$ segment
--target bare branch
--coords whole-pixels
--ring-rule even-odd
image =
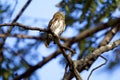
[[[21,10],[20,11],[17,16],[16,16],[12,22],[13,23],[15,23],[20,17],[28,6],[30,4],[32,0],[28,0]],[[14,26],[10,26],[10,27],[7,33],[8,35],[10,33],[13,27]]]
[[[93,34],[94,34],[94,33],[107,28],[110,27],[115,27],[116,24],[120,23],[120,18],[118,18],[114,20],[111,20],[107,23],[106,23],[96,26],[92,29],[88,29],[78,35],[78,36],[71,38],[71,44],[75,42],[77,42],[84,38],[89,36]]]
[[[20,23],[3,23],[5,24],[0,24],[0,26],[18,26],[28,30],[35,30],[40,31],[49,32],[45,29],[44,29],[37,27],[32,27],[25,25],[24,25]]]
[[[57,44],[61,51],[64,57],[69,65],[71,70],[73,71],[74,75],[76,78],[76,80],[82,80],[82,79],[79,74],[77,70],[75,65],[74,64],[74,63],[71,58],[71,57],[66,54],[64,47],[60,44],[59,39],[57,36],[54,36],[55,39],[54,40],[56,44]],[[53,33],[52,33],[53,35],[55,34]],[[66,79],[65,78],[65,80],[66,80]]]
[[[15,19],[11,22],[13,23],[17,21],[23,13],[28,6],[31,2],[33,0],[28,0],[21,10],[20,11],[16,17],[17,18],[13,18]]]
[[[109,43],[114,36],[120,29],[120,23],[116,24],[118,25],[114,25],[116,26],[114,27],[109,31],[108,31],[106,35],[102,41],[99,46],[103,46]]]
[[[86,68],[87,69],[89,69],[93,62],[104,52],[111,50],[120,45],[120,40],[118,40],[114,42],[111,44],[107,44],[109,45],[102,46],[99,48],[95,50],[83,59],[77,60],[76,62],[77,66],[77,70],[80,72]],[[71,72],[69,73],[64,77],[69,80],[72,78],[73,78],[73,74]]]
[[[103,24],[102,26],[102,24],[99,26],[95,26],[95,28],[91,29],[86,30],[88,31],[83,31],[82,33],[78,34],[79,35],[73,38],[67,39],[66,44],[65,42],[64,46],[70,46],[74,43],[78,41],[86,38],[99,31],[107,28],[112,27],[116,24],[120,23],[120,19],[115,19],[117,20],[113,20],[113,22],[111,22],[106,23],[108,25]],[[30,76],[33,72],[39,68],[43,67],[43,66],[54,58],[58,56],[61,52],[60,49],[57,49],[56,51],[47,57],[36,65],[32,67],[27,70],[25,70],[27,71],[22,74],[16,77],[15,80],[18,80],[23,78],[26,77]],[[78,68],[78,70],[79,72],[83,70],[84,68],[84,66],[88,65],[88,63],[91,59],[94,59],[95,61],[94,56],[90,55],[92,56],[88,59],[88,62],[86,60],[87,63],[85,63],[83,59],[80,60],[81,62],[82,67]],[[68,80],[72,78],[73,76],[72,75],[74,74],[71,73],[67,75],[68,79]],[[95,62],[93,60],[91,61]],[[110,23],[111,24],[108,24]],[[79,60],[78,61],[79,63]]]
[[[43,37],[31,36],[20,34],[10,34],[8,35],[7,36],[10,37],[23,38],[30,39],[43,40],[45,39]],[[0,34],[0,38],[5,38],[5,36],[6,38],[6,34]]]
[[[17,21],[24,11],[30,3],[32,0],[28,0],[21,10],[18,14],[14,19],[12,22],[13,23]],[[0,44],[0,49],[1,49],[3,49],[2,48],[4,44],[7,37],[6,35],[5,39],[4,37],[2,41]],[[10,26],[10,27],[7,32],[7,36],[12,30],[13,26]],[[0,51],[1,54],[2,52],[2,50],[1,50]]]
[[[105,57],[101,56],[100,57],[105,60],[105,62],[98,66],[93,69],[92,70],[89,75],[87,79],[88,80],[89,80],[91,75],[92,75],[93,71],[94,71],[99,68],[106,64],[107,63],[107,59]]]
[[[13,54],[18,55],[20,56],[21,60],[26,64],[27,64],[28,68],[29,67],[33,66],[31,65],[25,60],[23,56],[20,55],[19,54],[21,53],[18,53],[9,47],[5,47],[2,49],[15,53]]]
[[[63,55],[67,62],[67,64],[69,64],[70,69],[73,71],[74,75],[75,76],[77,80],[82,80],[82,79],[79,74],[74,63],[71,58],[71,57],[66,54],[64,47],[60,44],[59,39],[60,38],[51,31],[51,33],[54,38],[55,43],[57,44]],[[68,47],[67,49],[69,49]],[[66,48],[66,47],[65,46],[65,48]],[[70,50],[71,50],[71,49],[70,48]],[[66,79],[65,78],[65,80],[66,80]]]

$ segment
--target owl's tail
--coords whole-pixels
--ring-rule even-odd
[[[52,40],[52,36],[53,35],[49,34],[48,33],[47,38],[45,41],[45,45],[48,49],[50,43]]]
[[[45,40],[45,46],[48,48],[51,41],[49,40]]]

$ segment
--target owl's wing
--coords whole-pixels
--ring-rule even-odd
[[[54,18],[52,18],[49,23],[48,25],[48,29],[50,29],[50,27],[51,27],[54,22],[55,24],[56,19]]]

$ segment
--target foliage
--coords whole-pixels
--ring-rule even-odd
[[[76,28],[77,27],[77,30],[80,32],[85,31],[85,30],[93,28],[96,25],[98,25],[102,23],[105,23],[112,19],[119,16],[114,15],[115,12],[120,9],[119,4],[120,4],[119,0],[63,0],[58,4],[57,5],[60,9],[60,10],[65,12],[66,14],[66,24],[72,27],[72,28]],[[79,43],[79,48],[82,53],[86,48],[90,48],[88,47],[92,46],[96,48],[97,46],[96,47],[91,44],[95,44],[96,40],[100,37],[104,36],[103,34],[99,36],[95,36],[97,35],[95,33],[94,35],[84,40],[79,42],[78,45]],[[78,24],[79,26],[79,27],[73,25]],[[88,49],[86,49],[88,50],[90,49]]]

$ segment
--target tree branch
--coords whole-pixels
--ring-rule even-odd
[[[20,23],[3,23],[5,24],[0,24],[0,26],[18,26],[24,28],[24,29],[33,30],[41,31],[48,32],[46,29],[44,29],[37,27],[32,27],[25,25],[24,25]]]
[[[109,31],[108,31],[106,35],[102,41],[99,46],[103,46],[109,43],[114,36],[120,29],[120,23],[116,24],[118,25],[114,25],[116,26],[114,27]]]
[[[20,34],[10,34],[8,35],[7,36],[10,37],[23,38],[30,39],[43,40],[45,39],[43,37],[31,36]],[[0,38],[5,38],[5,36],[6,38],[6,34],[0,34]]]
[[[77,69],[79,72],[80,72],[85,69],[87,69],[88,70],[92,64],[103,52],[107,52],[107,51],[111,50],[120,45],[120,40],[118,40],[114,42],[111,44],[107,44],[109,45],[102,46],[99,48],[95,50],[87,56],[84,58],[76,61]],[[69,80],[72,78],[73,78],[73,74],[71,72],[69,73],[65,76],[63,77]]]
[[[63,45],[66,46],[70,46],[74,43],[78,41],[86,38],[99,31],[107,28],[112,27],[116,24],[120,23],[120,18],[118,19],[112,20],[113,22],[108,21],[110,22],[103,24],[102,24],[99,26],[95,26],[95,28],[91,29],[86,29],[88,30],[81,32],[83,33],[78,34],[78,36],[68,39],[67,40],[65,44]],[[56,51],[47,57],[36,65],[32,67],[27,70],[22,74],[16,77],[15,80],[17,80],[30,76],[33,72],[39,68],[40,68],[46,64],[48,62],[59,55],[61,53],[60,49],[57,49]],[[83,64],[85,66],[89,64],[84,63],[84,61],[83,60],[85,59],[81,59],[80,62],[81,60],[81,66]],[[79,69],[79,72],[83,70],[81,69],[85,69],[83,67]],[[68,74],[67,77],[71,77],[70,76],[72,77],[72,74]],[[91,58],[87,61],[90,62],[88,61],[94,58],[94,56],[91,56]]]
[[[115,18],[117,19],[110,20],[109,22],[96,26],[92,29],[88,29],[79,34],[78,36],[71,38],[71,44],[75,42],[77,42],[84,38],[85,37],[87,37],[93,34],[94,34],[94,33],[107,28],[110,27],[115,27],[115,25],[120,23],[120,18]]]
[[[23,7],[18,14],[14,19],[12,22],[13,23],[17,21],[20,17],[24,11],[31,2],[33,0],[28,0],[24,6]],[[2,48],[4,44],[7,37],[6,35],[5,39],[4,37],[2,41],[0,44],[0,50],[1,48],[0,53],[1,55],[2,53]],[[7,34],[11,34],[10,33],[12,30],[13,26],[10,26],[10,27],[7,32]]]
[[[99,68],[106,64],[107,63],[107,59],[104,57],[100,55],[101,58],[105,60],[105,62],[98,66],[93,69],[92,70],[89,75],[87,79],[88,80],[89,80],[91,75],[92,75],[93,71],[94,71]]]
[[[79,74],[77,70],[75,65],[74,64],[74,63],[71,58],[71,57],[66,54],[64,47],[60,44],[59,39],[57,36],[54,36],[54,40],[56,44],[57,44],[61,51],[64,57],[69,65],[70,68],[74,74],[74,75],[76,78],[76,80],[82,80],[82,79]],[[53,33],[52,33],[53,35],[55,34]],[[65,78],[65,80],[66,80],[66,79]]]

